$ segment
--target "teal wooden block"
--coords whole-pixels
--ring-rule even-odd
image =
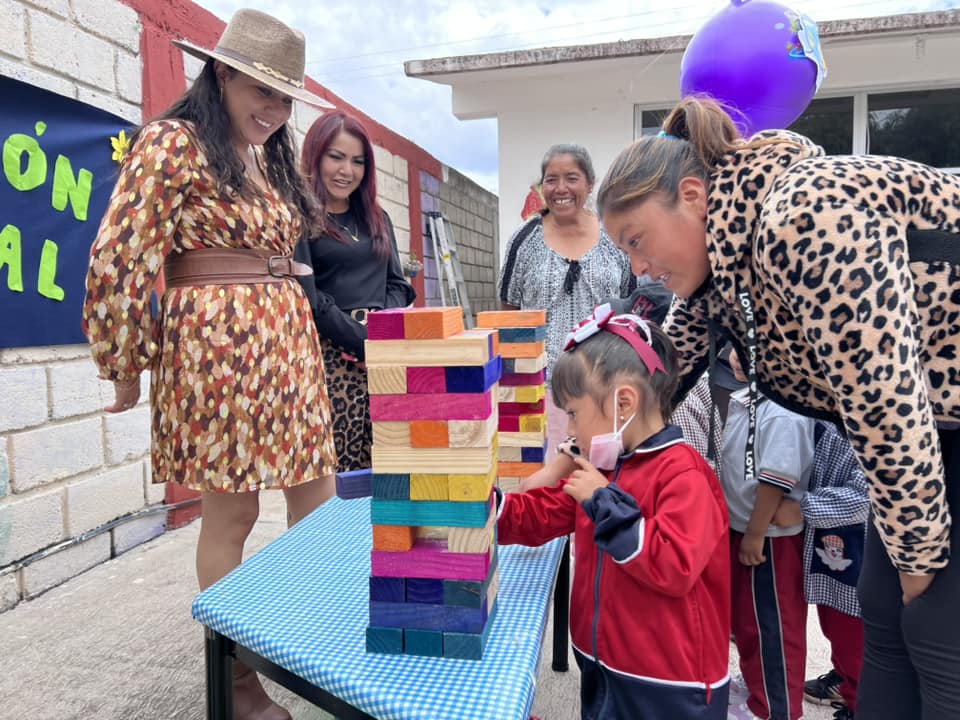
[[[482,660],[485,646],[492,626],[494,622],[498,604],[496,603],[490,613],[482,633],[477,634],[471,633],[457,633],[447,632],[443,633],[443,657],[452,658],[474,660]]]
[[[478,528],[486,526],[490,512],[491,501],[465,502],[437,501],[413,501],[391,500],[374,497],[371,501],[371,523],[375,525],[429,526],[463,527]]]
[[[498,554],[495,550],[491,558],[490,568],[487,577],[482,581],[443,580],[443,603],[447,605],[467,607],[481,607],[486,596],[489,587],[498,565]]]
[[[404,642],[405,654],[432,657],[443,657],[443,633],[439,631],[427,630],[404,629]]]
[[[402,654],[404,647],[403,629],[399,628],[386,628],[382,627],[368,626],[366,629],[366,648],[367,652],[375,653],[394,654]]]
[[[499,328],[499,339],[501,343],[523,343],[544,340],[546,336],[546,326],[537,326],[535,327],[505,328]]]
[[[372,497],[381,499],[400,500],[410,500],[410,478],[409,474],[373,474],[371,482]]]

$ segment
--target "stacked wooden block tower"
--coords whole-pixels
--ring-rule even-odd
[[[471,659],[481,659],[496,607],[498,583],[494,509],[492,491],[497,469],[497,396],[501,365],[496,331],[486,330],[464,331],[461,307],[414,308],[376,312],[369,315],[366,350],[371,418],[373,423],[371,516],[373,527],[370,587],[370,623],[367,629],[367,651]]]
[[[477,316],[478,327],[498,330],[504,369],[499,388],[499,419],[498,486],[508,493],[517,490],[521,481],[541,468],[545,460],[546,440],[545,383],[547,359],[545,348],[546,311],[502,311],[480,312]]]

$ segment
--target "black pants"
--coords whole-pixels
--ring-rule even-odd
[[[955,720],[960,717],[960,430],[940,432],[940,438],[946,472],[947,498],[953,520],[950,534],[951,558],[949,565],[937,575],[927,592],[904,609],[898,573],[888,557],[873,523],[869,524],[864,562],[858,587],[865,631],[865,649],[862,675],[858,691],[856,720]]]

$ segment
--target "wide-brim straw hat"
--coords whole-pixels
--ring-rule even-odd
[[[305,89],[304,79],[305,57],[305,39],[302,33],[289,27],[272,16],[253,9],[241,9],[235,13],[226,27],[216,47],[211,51],[181,40],[173,41],[174,45],[203,60],[212,58],[246,74],[276,91],[318,107],[333,108],[332,104]]]

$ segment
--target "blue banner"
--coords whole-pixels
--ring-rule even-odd
[[[91,247],[119,170],[111,139],[120,140],[120,130],[131,131],[128,121],[82,103],[6,77],[0,77],[0,97],[9,99],[0,114],[0,140],[3,144],[0,184],[0,348],[55,345],[86,342],[81,327],[81,313],[85,292],[85,280]]]

